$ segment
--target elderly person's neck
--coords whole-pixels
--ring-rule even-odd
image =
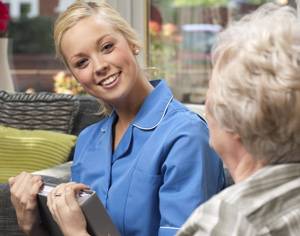
[[[227,167],[235,183],[238,183],[244,180],[252,175],[257,171],[265,166],[265,165],[264,161],[258,160],[254,157],[241,145],[236,149],[236,153],[235,158],[231,158],[227,161],[224,160]]]

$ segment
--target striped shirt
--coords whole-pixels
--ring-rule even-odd
[[[200,236],[204,235],[219,236],[217,235],[240,236],[258,235],[261,236],[300,236],[300,163],[283,164],[264,167],[245,180],[239,183],[227,188],[220,193],[211,198],[209,201],[197,208],[178,232],[176,236]]]

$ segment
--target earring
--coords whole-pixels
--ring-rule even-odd
[[[140,51],[138,48],[135,48],[133,52],[135,54],[133,55],[138,55]]]

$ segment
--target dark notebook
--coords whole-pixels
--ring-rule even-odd
[[[79,194],[78,198],[77,198],[87,222],[87,227],[88,233],[94,236],[120,236],[120,234],[110,218],[101,202],[94,191],[84,191]],[[53,219],[51,214],[47,206],[47,195],[56,185],[52,183],[45,183],[43,188],[38,195],[38,201],[42,222],[45,228],[49,231],[51,236],[64,236],[56,223]]]

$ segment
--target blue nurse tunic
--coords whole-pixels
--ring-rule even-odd
[[[95,190],[121,234],[125,236],[161,236],[174,235],[179,228],[198,205],[204,202],[223,188],[224,184],[224,176],[222,164],[215,152],[209,147],[207,126],[204,120],[196,114],[190,111],[175,99],[164,81],[151,81],[154,89],[146,98],[137,115],[124,134],[116,149],[112,153],[112,130],[117,117],[116,112],[83,130],[78,138],[72,168],[72,180],[86,184]]]

